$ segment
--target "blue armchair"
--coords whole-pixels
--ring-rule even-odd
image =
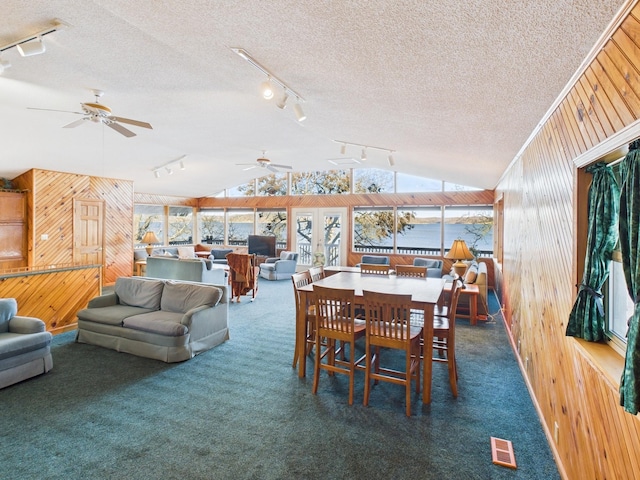
[[[279,257],[272,257],[266,259],[265,263],[260,264],[260,277],[270,280],[275,280],[290,279],[293,273],[295,273],[297,264],[298,256],[298,252],[282,251]]]
[[[390,265],[390,260],[388,256],[370,255],[362,255],[361,262],[355,265],[358,267],[362,264],[375,264]]]
[[[427,277],[437,278],[441,278],[442,276],[443,260],[427,258],[414,258],[413,265],[427,267]]]

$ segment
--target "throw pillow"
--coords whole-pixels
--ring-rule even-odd
[[[467,284],[471,284],[475,283],[477,276],[477,266],[473,266],[469,267],[467,272],[465,276],[464,283]]]
[[[195,258],[195,251],[194,247],[178,247],[178,258],[181,259],[188,259]]]

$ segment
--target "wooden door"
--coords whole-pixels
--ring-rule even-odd
[[[74,263],[85,265],[96,264],[103,265],[103,202],[99,200],[74,200],[74,251],[73,255]]]

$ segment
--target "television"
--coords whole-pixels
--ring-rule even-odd
[[[248,235],[248,253],[270,257],[276,257],[276,237],[272,235]]]

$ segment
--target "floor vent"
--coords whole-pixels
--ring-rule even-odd
[[[492,460],[494,464],[516,469],[517,468],[513,448],[512,441],[491,437]]]

